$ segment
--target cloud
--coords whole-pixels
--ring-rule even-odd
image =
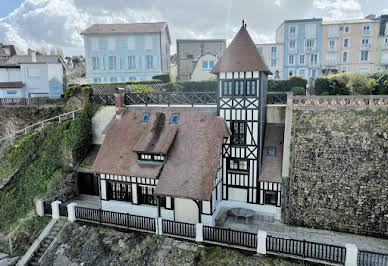
[[[330,20],[334,20],[355,19],[360,18],[364,16],[361,7],[361,5],[358,0],[314,0],[313,5],[317,8],[325,11],[327,15],[324,19]]]
[[[94,23],[122,23],[168,21],[174,47],[176,38],[224,38],[230,41],[239,29],[242,19],[245,19],[248,25],[248,30],[255,42],[273,42],[276,28],[285,19],[308,18],[313,9],[313,2],[309,0],[299,0],[297,5],[294,1],[284,0],[243,0],[244,5],[240,0],[199,0],[193,1],[171,0],[85,0],[26,0],[21,6],[4,18],[0,18],[0,41],[7,43],[13,43],[22,49],[46,47],[62,47],[66,54],[83,53],[83,40],[79,33]]]

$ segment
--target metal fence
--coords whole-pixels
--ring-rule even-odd
[[[359,250],[358,255],[358,265],[363,266],[387,266],[388,264],[388,254],[385,254],[367,251],[361,250]]]
[[[52,215],[52,211],[51,204],[50,202],[44,201],[43,204],[44,214],[47,215]]]
[[[196,237],[196,229],[194,224],[166,220],[162,220],[162,229],[163,233],[181,236],[185,237],[194,238]]]
[[[240,246],[250,248],[257,248],[257,234],[248,232],[237,231],[229,229],[216,227],[204,226],[203,231],[203,239],[213,242],[217,242],[229,245]]]
[[[286,104],[287,102],[287,94],[284,92],[269,92],[267,95],[267,104]]]
[[[301,240],[290,239],[278,237],[267,236],[266,241],[266,249],[273,252],[293,255],[305,258],[309,258],[331,262],[338,263],[345,263],[346,251],[345,247],[312,242]]]
[[[37,97],[35,98],[0,98],[0,106],[4,106],[8,107],[9,106],[39,106],[46,105],[59,104],[63,104],[68,100],[63,98],[57,99],[53,99],[45,97]]]

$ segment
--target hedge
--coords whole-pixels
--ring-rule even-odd
[[[160,74],[162,75],[157,75],[152,77],[153,80],[159,80],[165,83],[174,82],[176,81],[176,77],[174,75],[170,74]]]
[[[287,80],[276,79],[270,80],[268,82],[268,91],[271,92],[283,92],[290,91],[295,87],[299,87],[306,88],[307,82],[308,84],[307,80],[302,77],[297,76],[293,76]]]
[[[195,81],[197,82],[192,81],[188,81],[186,82],[166,83],[166,84],[162,86],[161,90],[165,92],[216,92],[217,86],[217,81]]]

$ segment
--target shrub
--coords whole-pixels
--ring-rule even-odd
[[[372,90],[372,94],[377,95],[387,95],[388,93],[388,71],[382,71],[380,72],[376,72],[369,75],[369,78],[374,79],[376,83],[376,84]]]
[[[316,95],[323,95],[325,93],[329,94],[329,88],[330,82],[328,78],[320,77],[315,79],[315,91]]]
[[[217,81],[202,81],[196,82],[192,81],[188,81],[188,82],[167,83],[163,85],[161,90],[167,92],[216,92],[217,86]]]
[[[370,95],[371,91],[367,86],[368,83],[367,76],[363,74],[356,72],[352,72],[354,73],[347,73],[349,80],[346,86],[349,90],[350,94],[355,95]]]
[[[298,76],[293,76],[289,78],[287,82],[287,91],[291,91],[293,87],[299,87],[306,88],[307,83],[308,83],[306,79],[302,77]]]
[[[174,82],[175,82],[176,78],[174,75],[170,74],[160,74],[162,75],[157,75],[152,77],[152,79],[157,80],[159,80],[165,83]]]
[[[294,87],[290,90],[293,92],[293,95],[306,95],[306,89],[302,87]]]
[[[307,80],[302,77],[296,76],[294,76],[287,80],[285,80],[277,79],[268,81],[268,91],[271,92],[282,92],[291,91],[293,87],[300,87],[305,88],[307,84]]]

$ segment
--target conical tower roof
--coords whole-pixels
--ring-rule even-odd
[[[246,28],[246,25],[243,25],[228,47],[211,72],[213,73],[226,72],[236,72],[259,71],[263,71],[270,75],[271,73],[262,55],[258,51]]]

